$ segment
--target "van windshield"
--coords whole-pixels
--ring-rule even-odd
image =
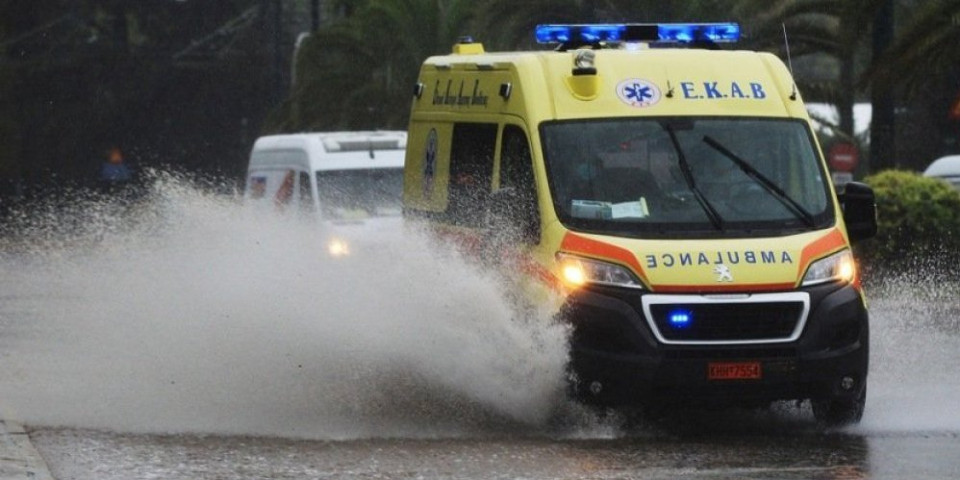
[[[815,152],[813,140],[804,122],[798,120],[743,118],[648,117],[644,118],[551,122],[541,125],[544,154],[554,207],[561,222],[573,230],[640,237],[760,236],[791,233],[833,225],[834,217],[828,181]]]
[[[317,184],[323,217],[327,219],[342,220],[361,219],[380,216],[397,216],[401,214],[403,173],[403,168],[317,171]]]

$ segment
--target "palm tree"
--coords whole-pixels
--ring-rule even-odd
[[[896,82],[905,89],[908,94],[915,93],[929,80],[931,72],[943,72],[947,67],[960,64],[960,27],[960,0],[927,0],[915,6],[912,19],[902,30],[888,50],[878,59],[867,73],[867,80],[874,85],[888,86]]]
[[[898,137],[911,140],[912,147],[897,149],[891,135],[877,138],[877,144],[882,146],[887,154],[877,158],[882,167],[890,167],[907,165],[922,169],[932,158],[945,153],[954,153],[956,146],[950,149],[943,140],[955,137],[955,124],[951,124],[948,118],[956,120],[960,117],[957,82],[960,78],[960,54],[956,47],[960,39],[960,2],[953,0],[931,0],[912,2],[900,0],[909,6],[910,17],[887,50],[877,57],[864,77],[874,92],[882,92],[883,110],[874,109],[874,117],[892,128],[894,123],[894,95],[902,95],[912,108],[905,110],[910,119],[897,129]],[[934,141],[916,141],[920,136],[929,138]],[[949,116],[941,113],[949,108]],[[935,138],[938,133],[942,138]]]
[[[838,63],[838,75],[832,79],[810,81],[803,78],[797,78],[798,86],[806,96],[837,104],[840,118],[839,130],[842,135],[853,137],[853,105],[858,92],[858,70],[869,52],[869,34],[876,12],[885,0],[781,0],[773,2],[762,0],[741,0],[735,10],[740,15],[753,18],[750,25],[751,40],[747,44],[752,48],[777,52],[782,56],[786,56],[786,42],[783,35],[786,30],[791,56],[797,59],[816,54],[826,55]]]
[[[367,0],[354,6],[347,16],[317,31],[304,42],[298,54],[295,85],[284,109],[274,117],[274,130],[301,130],[405,127],[412,90],[421,64],[426,57],[447,52],[464,31],[473,14],[473,3],[468,0]]]
[[[777,41],[782,39],[781,25],[785,25],[790,35],[790,45],[796,58],[812,53],[824,54],[839,61],[839,75],[830,81],[811,84],[798,77],[802,92],[812,97],[836,103],[840,114],[840,134],[850,134],[853,123],[852,105],[856,96],[870,90],[873,105],[870,168],[874,170],[898,165],[905,161],[916,163],[916,157],[920,152],[895,151],[893,111],[898,95],[906,94],[917,111],[922,109],[916,100],[922,95],[948,97],[932,100],[941,104],[954,100],[956,93],[955,80],[960,77],[960,52],[955,47],[960,41],[960,1],[950,0],[782,0],[773,3],[761,0],[741,0],[739,7],[752,10],[756,15],[755,48],[776,48]],[[924,128],[905,125],[912,132],[903,132],[898,136],[930,135],[934,125],[927,124]],[[905,24],[895,36],[892,29],[894,10]],[[893,44],[884,50],[883,35],[893,37]],[[920,141],[928,151],[930,142]],[[945,93],[931,94],[930,89]],[[872,34],[875,43],[869,44]]]
[[[591,23],[610,22],[643,23],[694,21],[729,21],[727,2],[720,0],[704,0],[685,2],[669,2],[646,0],[486,0],[479,3],[475,26],[480,30],[490,34],[490,40],[484,39],[485,43],[495,48],[507,49],[528,48],[533,47],[533,33],[535,25],[545,23]]]

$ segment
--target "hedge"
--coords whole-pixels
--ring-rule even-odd
[[[858,244],[856,250],[865,267],[883,270],[921,267],[938,269],[945,273],[956,273],[960,259],[960,193],[943,180],[921,176],[916,172],[893,170],[887,170],[865,178],[864,182],[873,187],[876,197],[878,215],[878,233],[876,237]]]

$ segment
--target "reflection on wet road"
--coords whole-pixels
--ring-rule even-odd
[[[46,456],[57,460],[50,465],[55,478],[112,480],[140,478],[188,479],[207,478],[256,479],[360,478],[419,479],[455,478],[460,479],[665,479],[688,478],[723,479],[951,479],[960,477],[960,439],[955,435],[894,435],[865,437],[851,434],[705,435],[685,437],[642,435],[613,439],[499,438],[479,439],[318,441],[243,437],[143,436],[76,430],[42,430],[33,433],[34,442]]]

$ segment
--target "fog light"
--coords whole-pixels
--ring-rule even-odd
[[[596,395],[600,394],[603,388],[603,386],[601,382],[597,381],[593,381],[590,385],[589,388],[590,392],[594,395]]]
[[[855,382],[854,378],[848,376],[841,378],[840,387],[844,390],[850,390],[854,387],[856,382]]]

